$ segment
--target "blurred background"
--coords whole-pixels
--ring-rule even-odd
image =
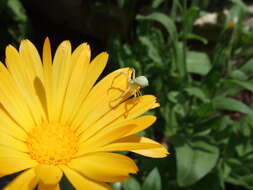
[[[152,138],[164,144],[171,153],[166,159],[152,159],[130,154],[136,161],[140,168],[140,172],[125,182],[112,184],[117,190],[253,190],[253,71],[253,0],[140,0],[43,0],[0,0],[0,57],[3,62],[6,45],[11,44],[17,47],[22,39],[27,38],[31,40],[41,52],[43,41],[48,36],[52,44],[53,52],[62,40],[70,40],[74,47],[83,42],[88,42],[91,46],[93,57],[101,51],[107,51],[110,55],[110,60],[103,76],[118,68],[129,66],[135,68],[138,75],[144,75],[148,77],[150,86],[142,90],[144,94],[153,94],[157,96],[161,106],[151,112],[158,117],[158,121],[152,127],[141,134]],[[62,189],[67,190],[74,189],[64,178],[61,183]],[[6,184],[15,176],[8,176],[0,180],[0,189]]]

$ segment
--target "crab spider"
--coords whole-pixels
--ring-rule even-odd
[[[148,79],[144,76],[141,76],[135,77],[135,72],[134,68],[130,68],[130,69],[132,72],[132,74],[130,78],[126,73],[122,72],[118,74],[115,78],[119,77],[121,75],[125,76],[127,78],[128,82],[126,90],[120,95],[121,96],[113,100],[116,100],[123,97],[127,94],[129,93],[133,93],[135,98],[136,97],[141,96],[141,94],[140,89],[145,87],[149,85]]]

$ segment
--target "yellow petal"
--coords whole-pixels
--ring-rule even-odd
[[[42,81],[36,76],[30,75],[30,72],[34,73],[33,72],[35,71],[29,71],[32,69],[31,68],[27,66],[25,60],[23,60],[15,48],[9,45],[6,49],[6,62],[8,69],[15,83],[16,87],[17,88],[16,93],[18,96],[17,100],[21,101],[27,105],[22,108],[25,109],[27,107],[28,107],[30,114],[28,114],[22,110],[23,114],[24,114],[28,117],[29,116],[33,116],[33,119],[38,123],[43,119],[45,118],[45,114],[42,106],[39,100],[38,95],[35,88],[34,87],[34,83],[35,79]],[[30,121],[32,119],[28,118],[26,118],[26,122]],[[18,106],[19,107],[18,112],[22,107]],[[19,117],[21,120],[23,119]],[[26,125],[24,126],[28,126],[30,125]],[[13,109],[12,112],[14,111]]]
[[[51,48],[49,38],[47,37],[44,42],[43,49],[43,63],[44,71],[49,72],[51,72],[50,69],[51,71],[52,61]]]
[[[88,73],[88,69],[90,60],[90,54],[91,54],[89,45],[85,44],[83,44],[77,48],[74,52],[71,58],[71,60],[75,65],[68,84],[63,108],[63,112],[61,118],[62,123],[69,121],[74,112],[74,110],[78,110],[78,109],[83,101],[84,100],[79,97],[83,95],[81,93],[84,87],[86,90],[87,86],[85,84],[86,81],[90,79],[87,78]]]
[[[95,58],[89,65],[87,72],[87,77],[86,75],[85,81],[83,85],[86,88],[82,88],[80,93],[79,98],[80,102],[76,105],[74,111],[72,112],[71,121],[73,121],[73,125],[71,125],[75,127],[77,126],[81,123],[84,118],[84,115],[88,113],[89,111],[87,113],[87,108],[91,109],[91,106],[87,107],[86,98],[87,94],[89,97],[91,93],[89,93],[92,87],[105,67],[107,63],[108,59],[108,54],[104,52],[102,53],[101,53],[97,56]],[[104,94],[100,94],[101,97]],[[97,99],[97,95],[96,93],[96,97]],[[94,94],[93,92],[93,94],[92,97]]]
[[[91,81],[94,81],[89,83],[93,84],[92,83],[94,84],[97,79],[104,69],[107,63],[109,56],[106,52],[103,52],[101,53],[94,58],[91,63],[89,67],[89,71],[88,75]],[[94,72],[91,72],[92,71]]]
[[[160,147],[156,148],[145,149],[139,150],[132,150],[132,152],[148,157],[155,158],[163,158],[167,156],[168,156],[169,153],[168,152],[162,145]]]
[[[44,184],[49,185],[53,185],[58,184],[61,179],[63,173],[61,169],[59,167],[52,165],[45,165],[39,164],[35,169],[36,174],[37,176]]]
[[[5,157],[11,157],[20,158],[24,158],[26,159],[31,157],[26,153],[13,149],[4,145],[0,145],[0,156]]]
[[[105,114],[100,118],[98,119],[96,115],[92,120],[96,121],[93,125],[89,125],[90,121],[88,121],[84,122],[84,126],[82,126],[82,132],[83,132],[80,137],[80,141],[83,142],[85,141],[107,125],[112,123],[116,125],[117,122],[125,121],[136,117],[147,111],[156,103],[156,99],[154,96],[150,95],[147,95],[136,98],[133,98],[124,102],[116,107],[116,108],[112,109]],[[100,109],[97,110],[95,109],[94,113],[98,111],[99,113]],[[90,115],[94,115],[96,114],[90,113]],[[94,105],[93,108],[94,110]]]
[[[0,95],[0,99],[2,106],[24,129],[25,129],[29,128],[26,126],[34,125],[34,123],[29,110],[26,104],[24,103],[26,102],[22,97],[22,96],[19,92],[13,79],[6,67],[0,62],[0,89],[1,93]]]
[[[5,133],[17,139],[25,141],[27,138],[27,134],[24,129],[15,122],[12,119],[4,109],[1,106],[0,104],[0,128],[1,133]]]
[[[93,152],[97,152],[110,151],[110,152],[115,151],[126,151],[144,149],[151,149],[160,147],[160,145],[148,143],[134,142],[128,142],[122,143],[123,142],[116,143],[118,142],[110,144],[109,144],[102,147],[99,147],[95,149],[87,149],[85,153]]]
[[[48,115],[53,113],[48,113],[48,111],[52,111],[52,60],[51,49],[50,42],[48,38],[46,38],[43,47],[43,61],[44,79],[45,88],[46,104],[45,112],[47,115],[47,119],[48,117]]]
[[[60,185],[59,184],[53,185],[46,185],[41,182],[39,182],[38,189],[39,190],[60,190]]]
[[[71,45],[69,41],[63,41],[59,46],[56,51],[56,53],[53,61],[52,80],[52,110],[49,112],[53,115],[49,115],[50,120],[54,121],[58,121],[60,118],[60,116],[63,104],[65,93],[67,88],[67,84],[69,80],[70,74],[72,71],[73,64],[71,64]]]
[[[37,162],[28,158],[25,159],[25,158],[6,157],[0,157],[0,177],[2,177],[8,175],[13,174],[20,171],[30,168],[35,167],[37,164]]]
[[[138,169],[133,160],[123,155],[112,153],[107,153],[99,152],[101,153],[89,154],[91,155],[86,155],[82,157],[74,159],[68,164],[70,168],[74,169],[91,179],[104,182],[113,182],[120,181],[128,179],[128,176],[131,172],[132,174],[137,173]]]
[[[74,66],[75,67],[77,63],[78,62],[79,62],[81,58],[86,58],[84,59],[88,58],[88,63],[90,62],[91,52],[90,47],[87,43],[83,43],[81,44],[74,50],[72,54],[71,61],[73,62]],[[82,63],[85,64],[86,64],[86,60],[83,60]],[[82,54],[85,54],[85,57],[83,57],[84,55]]]
[[[114,141],[120,138],[130,131],[131,131],[131,127],[129,126],[124,127],[126,128],[111,128],[111,130],[106,133],[99,133],[85,142],[80,145],[78,153],[75,155],[78,156],[82,155],[88,152],[91,152],[95,151],[96,152],[99,147]]]
[[[105,52],[103,52],[101,53],[95,57],[89,65],[87,75],[87,80],[86,80],[84,85],[86,86],[81,93],[81,97],[80,99],[84,99],[82,97],[86,97],[87,94],[90,90],[104,69],[107,63],[109,55]]]
[[[25,171],[22,173],[7,185],[4,189],[5,190],[31,190],[35,188],[38,182],[38,180],[35,174],[34,168],[32,169],[28,169],[30,170]]]
[[[75,189],[80,190],[84,189],[84,187],[88,190],[112,190],[114,189],[110,186],[104,183],[94,181],[90,179],[86,178],[86,177],[81,175],[75,171],[71,169],[70,168],[63,165],[64,166],[60,166],[66,176],[70,182],[71,182]]]
[[[24,152],[28,152],[28,150],[27,146],[24,142],[12,137],[12,136],[9,135],[5,133],[4,132],[0,132],[0,145],[2,145],[18,150]],[[0,130],[1,131],[1,128]]]
[[[136,150],[133,150],[131,151],[148,157],[158,158],[162,158],[165,157],[169,154],[166,148],[162,145],[155,141],[145,137],[133,136],[129,136],[117,141],[118,142],[120,143],[125,142],[125,143],[132,142],[137,142],[137,141],[141,143],[157,145],[157,147],[152,148],[148,148]]]
[[[124,121],[119,123],[115,125],[110,125],[104,128],[97,133],[89,139],[81,144],[78,152],[77,155],[82,155],[88,152],[96,152],[98,149],[101,150],[103,146],[123,137],[128,136],[143,130],[151,125],[155,122],[156,116],[147,115],[143,116],[136,119]],[[132,144],[133,145],[130,145],[135,147],[136,148],[141,146],[136,146]],[[142,144],[142,148],[146,148],[143,146]]]
[[[135,134],[144,130],[149,127],[156,121],[156,117],[152,115],[146,115],[135,119],[129,120],[124,121],[124,119],[122,122],[118,122],[112,126],[109,125],[109,126],[105,128],[105,132],[106,130],[107,132],[108,128],[113,127],[122,128],[122,129],[126,127],[131,129],[129,131],[129,132],[124,134],[122,137],[131,136],[129,135]]]
[[[37,76],[39,79],[43,81],[43,71],[42,64],[39,53],[38,52],[35,46],[28,40],[22,40],[19,48],[19,52],[21,57],[24,61],[26,65],[26,69],[31,77],[34,78]]]
[[[38,86],[41,88],[42,86],[44,89],[44,75],[42,63],[40,56],[35,46],[28,40],[22,40],[19,49],[20,58],[21,58],[24,65],[23,66],[26,74],[29,79],[30,83],[30,88],[35,91],[35,97],[36,101],[41,100],[41,95],[40,93],[41,89],[37,89],[37,85],[38,81],[42,84]],[[38,109],[37,112],[41,114],[34,115],[36,116],[35,121],[36,119],[39,123],[42,116],[42,119],[45,119],[45,112],[43,102],[37,102]],[[34,114],[36,113],[31,113]]]

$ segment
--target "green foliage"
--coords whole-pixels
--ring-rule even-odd
[[[187,186],[191,185],[195,183],[204,176],[212,170],[215,166],[217,162],[219,155],[219,149],[214,145],[209,142],[208,143],[209,139],[201,139],[201,137],[200,136],[200,141],[197,137],[196,140],[191,140],[191,142],[188,142],[184,139],[183,139],[177,138],[176,141],[180,140],[179,144],[178,141],[175,146],[176,155],[177,159],[177,181],[180,187],[181,186]]]
[[[248,189],[253,189],[252,179],[253,147],[253,115],[251,103],[253,88],[252,82],[253,72],[253,49],[251,44],[253,37],[253,28],[246,26],[244,22],[248,15],[247,6],[240,0],[230,1],[227,5],[228,10],[226,14],[221,14],[216,24],[213,24],[214,29],[209,25],[198,26],[194,23],[203,13],[203,6],[207,8],[210,3],[204,5],[202,1],[173,0],[170,7],[167,1],[155,0],[145,9],[145,13],[136,13],[136,23],[135,38],[133,43],[124,43],[119,39],[115,38],[110,44],[112,59],[113,63],[123,67],[127,66],[134,67],[139,75],[145,75],[149,78],[150,88],[143,89],[144,93],[151,93],[156,95],[161,106],[155,111],[159,121],[155,129],[148,134],[153,137],[162,132],[164,136],[163,142],[167,144],[171,153],[166,162],[165,167],[156,166],[161,175],[161,186],[163,190],[168,189],[206,189],[211,190],[228,189],[232,185],[238,185]],[[139,189],[149,182],[159,181],[158,175],[151,177],[146,172],[151,170],[150,166],[144,164],[142,177],[133,178],[123,183],[123,190]],[[215,40],[211,37],[215,31]],[[159,188],[153,184],[152,189]],[[205,32],[201,32],[203,27]]]
[[[187,70],[190,74],[191,73],[202,75],[205,75],[210,71],[211,67],[210,61],[208,56],[206,55],[208,54],[197,52],[191,51],[187,51],[186,60],[186,64]]]
[[[10,43],[15,45],[19,44],[20,40],[21,40],[28,37],[29,36],[30,28],[30,24],[24,8],[19,0],[0,0],[0,18],[1,16],[0,25],[0,34],[1,38],[0,43],[0,48],[1,54],[3,54],[4,48]]]
[[[132,177],[126,181],[123,182],[123,188],[126,190],[133,190],[131,189],[141,190],[141,186],[139,182],[133,177]]]
[[[132,177],[128,180],[123,182],[123,189],[126,190],[133,190],[131,189],[140,190],[162,190],[162,188],[161,177],[157,168],[152,169],[145,179],[142,185],[133,177]]]
[[[161,178],[158,170],[156,169],[158,168],[154,168],[149,174],[146,178],[144,182],[143,181],[142,190],[161,190],[162,186],[161,188]]]

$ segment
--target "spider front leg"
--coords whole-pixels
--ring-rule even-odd
[[[120,96],[112,100],[113,101],[115,101],[123,97],[129,92],[130,92],[131,88],[131,86],[129,85],[132,80],[126,73],[122,72],[119,73],[119,74],[115,76],[112,82],[113,85],[113,81],[117,78],[122,75],[126,77],[127,78],[127,82],[128,86],[126,90],[124,90]]]
[[[121,98],[123,98],[126,94],[130,92],[131,88],[129,85],[128,88],[118,97],[112,100],[113,101],[115,101]]]

